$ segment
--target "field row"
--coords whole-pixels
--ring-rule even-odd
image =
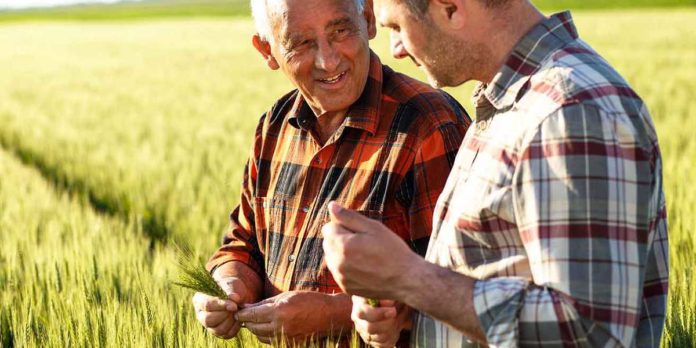
[[[138,227],[133,224],[100,215],[75,198],[63,193],[59,193],[35,170],[28,168],[4,151],[0,151],[0,171],[3,175],[0,184],[0,233],[3,237],[0,247],[0,310],[0,346],[7,347],[12,340],[15,346],[58,347],[161,347],[240,346],[240,341],[224,342],[208,336],[196,321],[190,301],[190,293],[170,285],[175,276],[174,255],[168,250],[160,248],[150,249],[146,239],[138,235]],[[243,336],[246,346],[256,346],[255,341],[245,332]]]

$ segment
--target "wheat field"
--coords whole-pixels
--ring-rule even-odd
[[[244,17],[75,22],[25,21],[0,24],[0,284],[0,343],[4,346],[135,346],[256,346],[255,340],[244,331],[241,338],[225,342],[208,336],[195,321],[189,292],[172,286],[175,269],[173,243],[188,244],[201,259],[211,253],[219,242],[229,210],[237,203],[243,167],[257,120],[272,102],[291,88],[280,72],[269,71],[251,45],[252,20]],[[695,230],[696,186],[696,140],[692,134],[696,128],[696,10],[692,9],[589,10],[574,14],[581,35],[615,66],[647,102],[658,129],[663,154],[671,249],[670,302],[664,346],[693,347],[696,341],[696,281],[689,270],[696,262]],[[394,61],[388,54],[387,35],[383,31],[371,45],[388,65],[422,79],[424,75],[407,61]],[[449,90],[469,111],[472,84]]]

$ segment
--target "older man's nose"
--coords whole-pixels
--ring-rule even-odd
[[[394,58],[401,59],[409,56],[409,54],[404,47],[403,43],[399,34],[392,31],[390,35],[391,47],[391,51]]]
[[[340,58],[338,53],[331,44],[327,42],[323,42],[318,44],[316,53],[315,66],[320,69],[330,72],[334,72],[338,66],[340,62]]]

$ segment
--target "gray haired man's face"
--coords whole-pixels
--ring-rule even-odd
[[[375,34],[374,24],[371,7],[360,13],[354,0],[280,0],[281,4],[273,10],[281,13],[274,15],[274,42],[271,48],[272,54],[281,69],[301,92],[315,112],[323,113],[347,110],[362,94],[369,72],[370,52],[368,42]]]

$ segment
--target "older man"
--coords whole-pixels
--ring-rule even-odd
[[[466,129],[470,121],[460,105],[445,93],[397,73],[381,63],[367,46],[376,31],[371,1],[345,0],[253,0],[252,5],[258,32],[252,43],[272,70],[280,69],[297,89],[284,96],[261,118],[245,173],[240,204],[231,214],[231,226],[220,249],[210,259],[208,267],[229,292],[231,301],[216,300],[199,293],[193,299],[199,321],[213,334],[226,338],[234,337],[241,326],[245,326],[265,343],[280,338],[296,341],[352,330],[350,297],[342,293],[323,262],[321,227],[328,221],[327,203],[334,200],[384,223],[415,252],[424,254],[428,241],[434,204],[443,187]]]
[[[392,30],[393,52],[398,57],[410,57],[423,67],[434,85],[457,85],[469,80],[483,81],[473,96],[477,110],[475,127],[470,128],[436,209],[434,229],[425,260],[417,257],[382,224],[366,219],[334,204],[330,206],[335,221],[324,227],[324,247],[328,265],[340,285],[350,294],[395,300],[417,310],[411,342],[424,347],[457,347],[484,344],[507,347],[530,346],[659,347],[665,316],[668,275],[668,248],[661,158],[654,126],[642,100],[604,59],[579,38],[569,12],[545,17],[526,0],[378,0],[378,21]],[[356,297],[354,308],[356,327],[365,340],[376,346],[392,346],[400,330],[411,326],[406,306],[383,302],[382,308],[372,308]],[[373,245],[391,250],[387,256]]]

